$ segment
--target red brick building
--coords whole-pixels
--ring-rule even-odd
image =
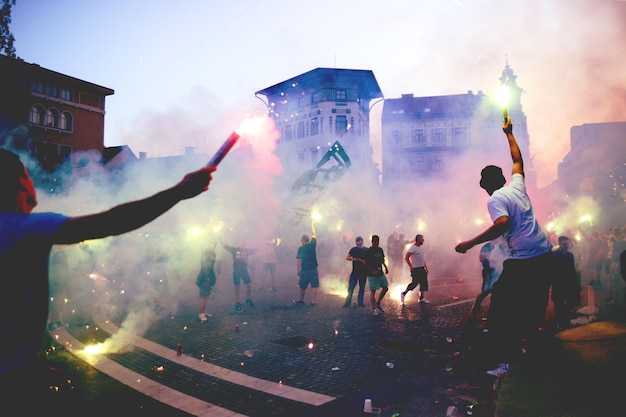
[[[0,141],[0,145],[8,145],[26,150],[40,161],[44,168],[51,170],[67,160],[74,166],[78,165],[83,152],[93,151],[102,156],[104,149],[105,100],[107,96],[114,94],[114,90],[50,70],[43,68],[36,64],[27,63],[21,60],[0,55]],[[26,127],[26,133],[23,128],[14,130],[20,126]]]

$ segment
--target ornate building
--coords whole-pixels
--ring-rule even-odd
[[[459,162],[459,158],[488,154],[493,148],[494,141],[502,141],[502,105],[480,91],[475,94],[468,90],[467,94],[426,97],[415,97],[411,94],[405,94],[396,99],[385,99],[382,116],[382,159],[383,183],[393,191],[401,187],[404,181],[418,182],[422,180],[445,175]],[[529,140],[526,117],[522,110],[521,101],[522,90],[516,83],[516,76],[507,64],[500,79],[501,85],[507,88],[509,94],[507,110],[515,125],[515,134],[526,162],[528,184],[535,184],[529,151]]]
[[[365,169],[373,167],[371,156],[372,152],[370,144],[370,103],[373,99],[382,98],[382,93],[372,71],[343,69],[318,68],[256,92],[257,97],[264,96],[266,100],[262,99],[281,134],[276,152],[280,159],[287,176],[297,175],[315,166],[336,141],[340,143],[357,169]]]

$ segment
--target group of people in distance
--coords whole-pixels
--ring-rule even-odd
[[[56,213],[32,212],[37,204],[36,188],[18,154],[0,148],[0,268],[2,275],[0,282],[0,339],[6,342],[0,344],[0,387],[6,398],[21,401],[22,394],[31,392],[29,383],[37,376],[33,364],[46,327],[49,306],[48,281],[49,254],[53,245],[69,244],[123,234],[141,227],[162,215],[181,201],[195,197],[207,191],[216,167],[205,167],[188,174],[177,184],[146,198],[126,203],[98,213],[72,217]],[[475,246],[491,241],[501,236],[505,239],[508,252],[499,277],[491,289],[491,298],[487,318],[494,343],[492,356],[497,367],[488,372],[493,375],[505,374],[519,352],[520,340],[524,338],[530,342],[544,319],[555,258],[552,244],[537,222],[525,185],[523,159],[514,135],[511,120],[506,117],[503,126],[513,164],[511,177],[508,185],[500,167],[488,165],[481,172],[480,186],[489,194],[487,207],[493,223],[481,233],[456,245],[455,251],[465,253]],[[368,249],[363,250],[363,239],[358,238],[345,259],[354,262],[345,306],[350,305],[355,285],[359,284],[358,305],[364,306],[364,274],[370,287],[370,302],[373,314],[382,313],[381,302],[388,290],[388,270],[379,237],[374,235]],[[305,290],[311,286],[311,306],[315,305],[319,280],[317,269],[315,226],[312,222],[312,236],[303,235],[296,257],[299,297],[293,303],[304,304]],[[418,235],[403,259],[411,269],[412,281],[402,293],[402,298],[419,286],[419,301],[426,303],[424,294],[428,289],[428,270],[423,251],[424,236]],[[239,247],[223,247],[234,255],[236,303],[240,304],[238,288],[241,281],[247,285],[246,304],[251,305],[248,269],[243,267],[250,252],[240,241]],[[199,319],[206,320],[206,300],[215,281],[214,273],[203,274],[197,280],[200,290]],[[215,257],[208,253],[202,265],[215,265]]]

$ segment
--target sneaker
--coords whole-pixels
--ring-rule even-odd
[[[358,307],[365,307],[365,304],[361,303],[360,304],[359,302]]]
[[[509,370],[509,365],[507,364],[500,364],[497,368],[490,370],[489,369],[486,373],[493,376],[500,377],[505,375]]]
[[[349,308],[350,306],[350,302],[347,302],[343,304],[343,308]]]
[[[426,300],[428,299],[423,298],[419,300],[419,303],[428,304],[430,304],[430,301]]]
[[[406,296],[405,292],[401,292],[400,299],[402,304],[404,304],[405,298],[405,294]]]
[[[203,322],[207,321],[208,319],[207,315],[204,313],[200,313],[199,316],[198,315],[200,321]]]
[[[384,313],[384,310],[381,308],[380,304],[376,304],[376,308],[380,313]]]
[[[293,303],[297,305],[301,305],[304,304],[304,301],[296,299],[295,300],[294,298]]]
[[[316,307],[315,306],[315,303],[310,303],[309,307],[310,306],[312,308]]]
[[[372,314],[375,316],[378,316],[379,314],[379,312],[377,308],[373,308]]]
[[[235,310],[238,312],[242,312],[244,308],[242,303],[237,302],[235,306]]]
[[[247,299],[246,301],[246,305],[250,306],[251,307],[255,307],[255,305],[252,301],[251,299]]]

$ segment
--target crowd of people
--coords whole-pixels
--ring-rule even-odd
[[[476,316],[484,299],[490,295],[487,321],[494,338],[493,355],[496,367],[488,372],[492,375],[504,375],[519,352],[520,339],[531,340],[544,319],[549,299],[554,303],[559,327],[567,327],[573,309],[580,306],[583,280],[606,291],[606,303],[614,302],[623,288],[626,227],[613,227],[606,235],[595,229],[588,233],[580,229],[581,239],[563,234],[554,243],[538,223],[526,189],[523,159],[514,135],[512,122],[506,117],[503,126],[512,161],[512,172],[508,183],[500,167],[489,165],[482,170],[479,185],[489,196],[487,208],[493,223],[481,233],[457,244],[454,249],[462,254],[481,244],[478,260],[482,268],[483,285],[470,311],[471,316]],[[38,347],[49,317],[49,258],[53,245],[68,244],[122,234],[149,223],[183,200],[193,198],[207,190],[216,167],[206,167],[186,175],[178,184],[144,199],[119,205],[103,212],[75,217],[54,213],[32,213],[37,201],[34,185],[18,154],[0,148],[0,263],[5,275],[12,270],[0,288],[0,336],[14,342],[0,346],[0,371],[4,381],[13,380],[10,389],[23,389],[27,380],[20,377],[27,371]],[[401,304],[411,292],[416,291],[418,303],[427,304],[429,270],[423,233],[409,241],[395,230],[387,240],[387,255],[380,245],[380,235],[370,235],[370,245],[366,248],[363,237],[358,236],[344,258],[353,264],[346,283],[347,293],[342,307],[351,307],[354,292],[358,284],[357,307],[365,307],[365,290],[368,285],[371,314],[376,317],[384,313],[383,302],[392,282],[401,282],[404,274],[412,279],[401,293]],[[276,291],[277,238],[270,238],[262,249],[248,248],[242,239],[235,247],[219,241],[223,250],[233,255],[232,276],[235,310],[240,313],[247,307],[254,307],[248,258],[258,253],[271,291]],[[315,307],[320,281],[315,221],[311,221],[311,234],[303,234],[293,259],[299,295],[292,303],[303,307],[310,287],[309,307]],[[198,290],[198,320],[205,323],[211,315],[207,304],[220,275],[215,271],[218,241],[213,239],[202,252],[196,283]],[[240,284],[246,285],[245,302],[241,299]],[[54,316],[53,320],[60,323],[61,318]]]

